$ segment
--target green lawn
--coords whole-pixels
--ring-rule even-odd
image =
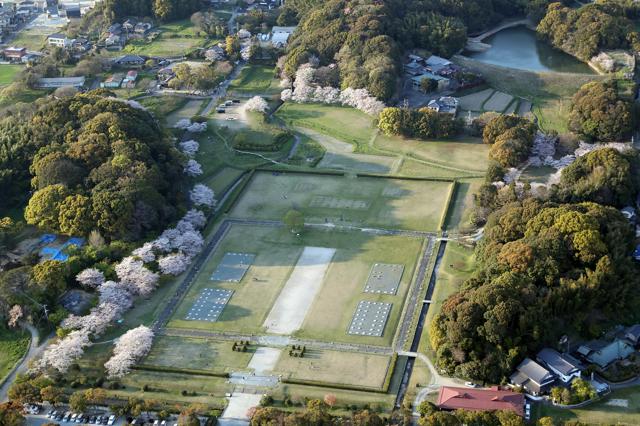
[[[255,175],[231,213],[232,217],[245,218],[281,220],[285,213],[294,206],[304,213],[306,222],[323,223],[327,220],[336,223],[378,227],[436,231],[438,227],[451,182],[389,179],[361,177],[355,178],[309,174],[289,174],[275,175],[263,172]]]
[[[458,291],[465,280],[470,277],[475,268],[475,260],[473,249],[454,242],[448,242],[439,269],[433,294],[431,299],[432,301],[427,314],[419,349],[422,352],[429,352],[431,349],[429,338],[429,327],[434,318],[439,312],[444,301],[451,295]]]
[[[455,194],[449,209],[445,224],[445,228],[449,231],[459,232],[470,231],[475,228],[470,221],[474,206],[474,195],[485,181],[481,178],[476,179],[464,179],[458,180]]]
[[[8,85],[13,82],[16,76],[23,68],[22,66],[18,65],[0,65],[0,87]]]
[[[403,307],[404,297],[411,283],[422,239],[394,236],[372,236],[361,233],[349,233],[318,230],[306,230],[300,238],[281,228],[242,226],[233,226],[218,249],[203,267],[169,324],[169,328],[185,328],[248,333],[264,333],[263,324],[305,246],[336,248],[336,252],[326,274],[323,286],[315,299],[297,336],[328,341],[349,341],[369,344],[390,345]],[[383,301],[394,303],[383,337],[370,337],[350,336],[345,333],[359,300]],[[234,294],[217,322],[187,321],[183,319],[202,289],[215,287],[233,290]],[[364,294],[363,289],[372,265],[376,262],[403,264],[405,269],[397,295]],[[255,254],[256,258],[240,283],[230,283],[212,282],[209,278],[226,252],[243,252]]]
[[[41,29],[32,28],[34,29],[25,29],[21,30],[11,42],[12,46],[20,47],[24,47],[29,50],[38,51],[44,48],[46,42],[46,38],[48,34],[44,34]],[[51,30],[49,34],[55,32],[54,30]]]
[[[454,57],[455,62],[483,75],[490,86],[509,94],[527,99],[534,103],[533,112],[538,119],[539,126],[545,131],[554,130],[561,132],[568,132],[567,123],[570,104],[570,99],[581,86],[589,81],[606,79],[605,76],[586,74],[555,73],[551,72],[539,73],[502,67],[483,63],[459,55]]]
[[[252,350],[245,352],[236,352],[232,350],[232,342],[168,336],[160,336],[155,339],[152,349],[141,364],[145,365],[206,371],[227,372],[246,369],[253,354]]]
[[[14,366],[22,357],[26,352],[28,348],[30,340],[30,335],[22,331],[7,330],[4,326],[0,326],[0,381],[12,370]]]
[[[556,421],[577,420],[589,425],[640,425],[640,387],[637,386],[612,392],[608,397],[601,401],[580,409],[562,409],[547,405],[535,404],[532,414],[536,417],[552,416]],[[626,407],[620,407],[609,403],[614,399],[621,400],[629,405]]]
[[[157,38],[150,42],[143,40],[129,40],[123,50],[115,53],[119,54],[126,53],[153,56],[181,56],[198,47],[203,47],[210,42],[203,34],[197,35],[198,29],[188,19],[165,24],[157,28],[162,32]]]
[[[180,108],[175,110],[166,116],[166,122],[169,127],[173,127],[177,122],[183,119],[190,119],[194,116],[198,115],[201,110],[209,101],[208,99],[203,100],[199,99],[190,99]]]
[[[189,100],[187,98],[176,96],[153,96],[138,100],[141,104],[147,108],[161,121],[167,117],[172,113],[184,107]]]
[[[482,139],[465,136],[452,140],[423,141],[379,134],[375,139],[373,144],[375,148],[386,151],[400,153],[423,164],[427,167],[431,166],[430,170],[448,172],[457,176],[474,175],[483,175],[488,165],[488,145],[482,143]]]
[[[358,152],[369,152],[369,142],[375,133],[372,117],[353,108],[315,104],[304,104],[287,102],[277,111],[276,116],[282,120],[291,127],[300,127],[309,128],[328,135],[345,142],[356,144]]]
[[[360,386],[374,388],[382,388],[390,362],[391,357],[387,356],[336,351],[308,349],[302,358],[289,356],[284,350],[274,370],[278,374],[283,374],[284,377],[298,380],[319,381],[330,383]]]
[[[282,90],[279,86],[279,80],[274,77],[274,72],[273,67],[258,65],[253,65],[243,68],[238,78],[232,81],[229,90],[241,93],[245,93],[259,95],[270,95],[278,93]]]

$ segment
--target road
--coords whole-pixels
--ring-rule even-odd
[[[244,62],[240,62],[239,64],[235,66],[231,73],[227,77],[219,86],[211,97],[211,100],[203,110],[200,115],[204,116],[208,116],[221,98],[225,97],[228,88],[232,81],[237,78],[242,70],[246,65]]]
[[[31,340],[27,354],[19,364],[15,366],[12,372],[7,377],[4,383],[0,388],[0,401],[7,401],[7,391],[15,379],[18,374],[26,372],[28,368],[30,361],[40,356],[47,346],[49,338],[45,339],[41,342],[39,342],[39,335],[37,329],[30,324],[23,322],[22,326],[28,329],[31,335]]]

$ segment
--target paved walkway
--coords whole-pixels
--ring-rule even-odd
[[[15,366],[13,370],[6,378],[2,386],[0,386],[0,401],[4,402],[8,399],[7,394],[9,388],[14,381],[17,375],[27,371],[30,361],[40,356],[48,344],[48,338],[43,340],[41,343],[39,340],[39,335],[37,329],[30,324],[26,323],[20,324],[29,331],[31,335],[31,341],[27,353],[22,360]]]

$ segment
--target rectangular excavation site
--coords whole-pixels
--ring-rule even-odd
[[[396,295],[401,280],[405,265],[397,264],[375,263],[372,267],[364,289],[365,293],[383,294],[392,295]]]
[[[336,250],[332,248],[314,247],[305,247],[294,269],[273,306],[264,324],[269,333],[290,335],[301,327],[305,317],[324,281],[325,275]]]
[[[255,254],[230,252],[232,253],[226,253],[218,266],[211,276],[212,281],[236,282],[240,282],[255,259]]]
[[[204,321],[213,322],[217,321],[232,295],[234,291],[224,289],[208,288],[203,289],[184,319],[188,320],[197,321]]]
[[[387,320],[392,307],[392,303],[364,301],[360,301],[357,307],[347,334],[365,336],[373,336],[380,337],[383,335]]]

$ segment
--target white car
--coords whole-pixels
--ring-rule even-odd
[[[481,387],[479,385],[472,382],[465,382],[465,386],[471,388],[477,388]]]
[[[115,415],[111,415],[108,420],[107,425],[113,425],[115,423],[116,417]]]

